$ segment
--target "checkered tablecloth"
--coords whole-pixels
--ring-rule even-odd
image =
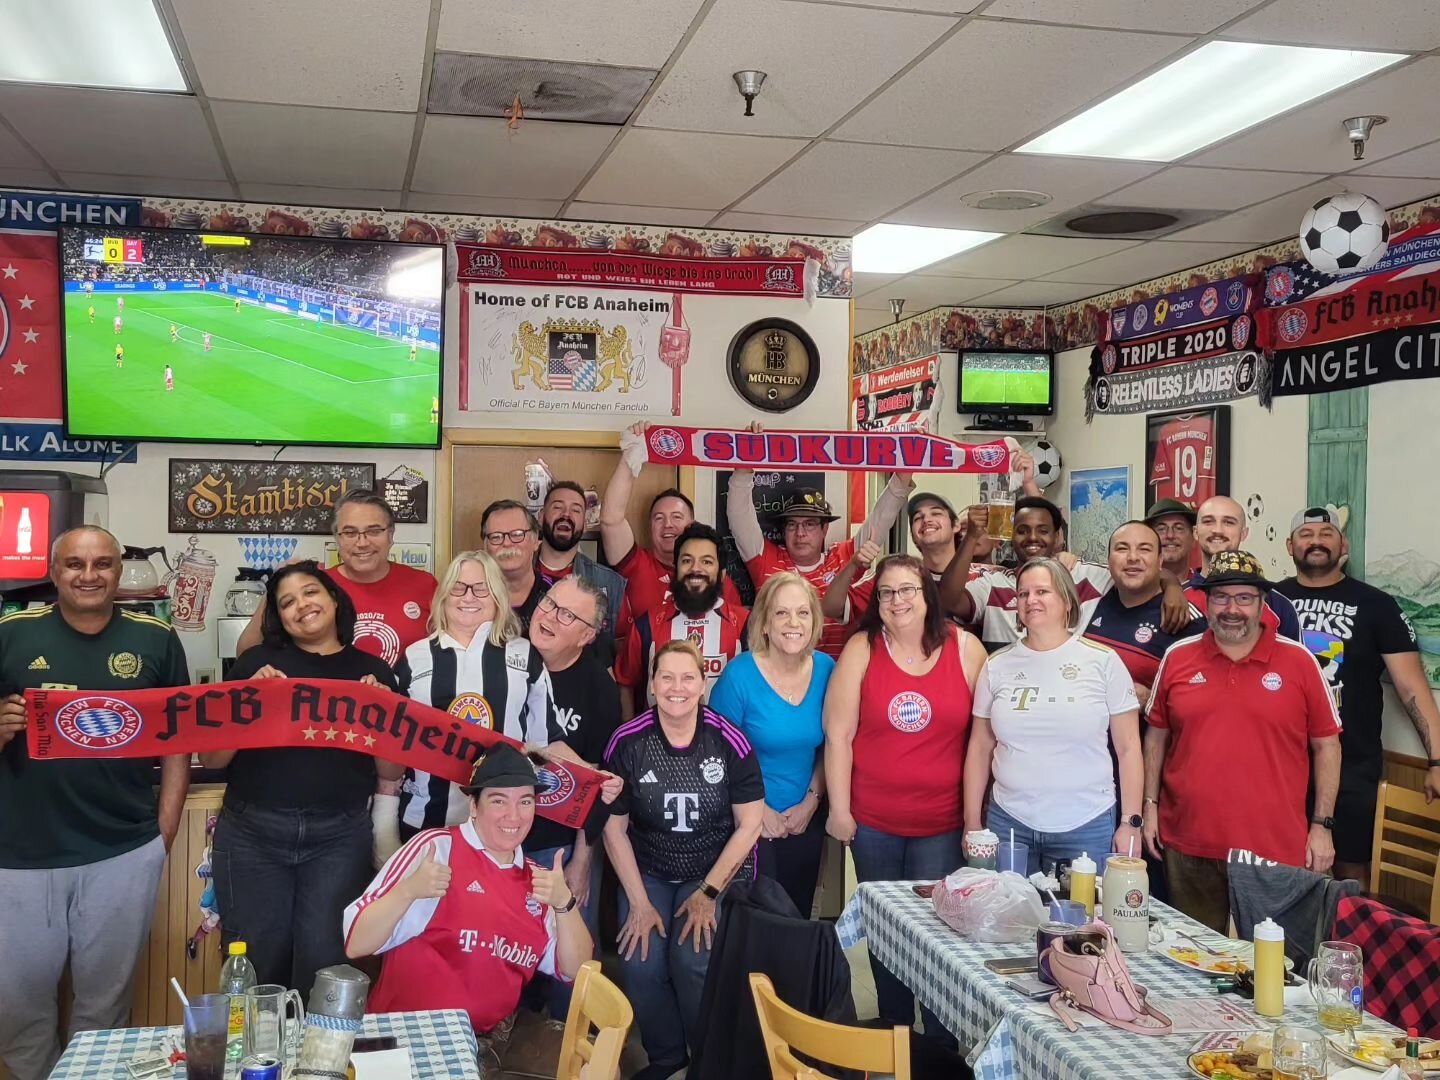
[[[467,1015],[460,1010],[365,1015],[362,1034],[368,1037],[394,1036],[410,1053],[416,1080],[484,1080],[477,1058],[477,1042]],[[68,1046],[49,1080],[127,1080],[126,1064],[142,1052],[167,1052],[167,1036],[181,1040],[181,1028],[147,1027],[77,1033]],[[238,1063],[227,1068],[227,1079],[239,1075]],[[175,1080],[185,1077],[183,1063],[174,1069]]]
[[[1190,1076],[1185,1059],[1201,1036],[1196,1034],[1156,1037],[1132,1034],[1092,1020],[1071,1034],[1054,1015],[1031,1008],[1034,1003],[1007,987],[1003,979],[983,966],[985,960],[1025,954],[1028,946],[977,943],[964,938],[938,918],[930,901],[914,894],[911,882],[873,882],[861,884],[835,927],[845,949],[865,938],[870,954],[886,966],[956,1035],[962,1047],[974,1047],[967,1058],[978,1080],[1148,1080]],[[1195,998],[1214,994],[1210,979],[1151,952],[1125,958],[1135,981],[1158,998]],[[1167,905],[1154,902],[1153,909],[1164,924],[1207,942],[1225,940]],[[1287,1008],[1284,1022],[1315,1025],[1314,1004],[1306,1008]],[[1256,1029],[1272,1028],[1279,1020],[1257,1020]],[[1249,1003],[1237,1001],[1237,1007],[1249,1012]]]

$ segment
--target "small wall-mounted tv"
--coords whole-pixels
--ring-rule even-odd
[[[961,351],[959,355],[959,377],[958,412],[998,416],[1052,415],[1054,411],[1054,353],[1048,351],[977,349]]]
[[[62,229],[65,427],[74,436],[133,440],[417,447],[435,447],[439,441],[444,319],[444,250],[439,246],[336,239],[87,226]]]

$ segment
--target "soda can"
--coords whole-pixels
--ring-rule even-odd
[[[283,1063],[278,1059],[266,1056],[255,1056],[246,1059],[242,1064],[240,1076],[240,1080],[281,1080],[283,1069]]]

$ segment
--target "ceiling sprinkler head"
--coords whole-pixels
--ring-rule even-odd
[[[1374,127],[1387,122],[1388,117],[1381,115],[1365,115],[1345,119],[1343,123],[1352,146],[1354,160],[1363,160],[1367,141],[1371,134]]]
[[[900,318],[906,302],[905,298],[893,298],[889,300],[889,304],[892,314],[893,321],[898,322]]]
[[[746,105],[744,115],[748,117],[753,116],[753,101],[760,91],[763,84],[767,77],[767,73],[756,70],[744,70],[733,73],[733,78],[739,91],[744,98]]]

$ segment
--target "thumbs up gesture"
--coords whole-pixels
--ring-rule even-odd
[[[539,903],[555,908],[562,908],[569,904],[572,894],[563,874],[563,851],[557,850],[554,857],[553,867],[547,868],[537,864],[532,867],[532,894]]]
[[[412,900],[439,898],[444,896],[452,877],[452,869],[446,864],[436,861],[434,842],[427,844],[414,871],[403,880]]]

